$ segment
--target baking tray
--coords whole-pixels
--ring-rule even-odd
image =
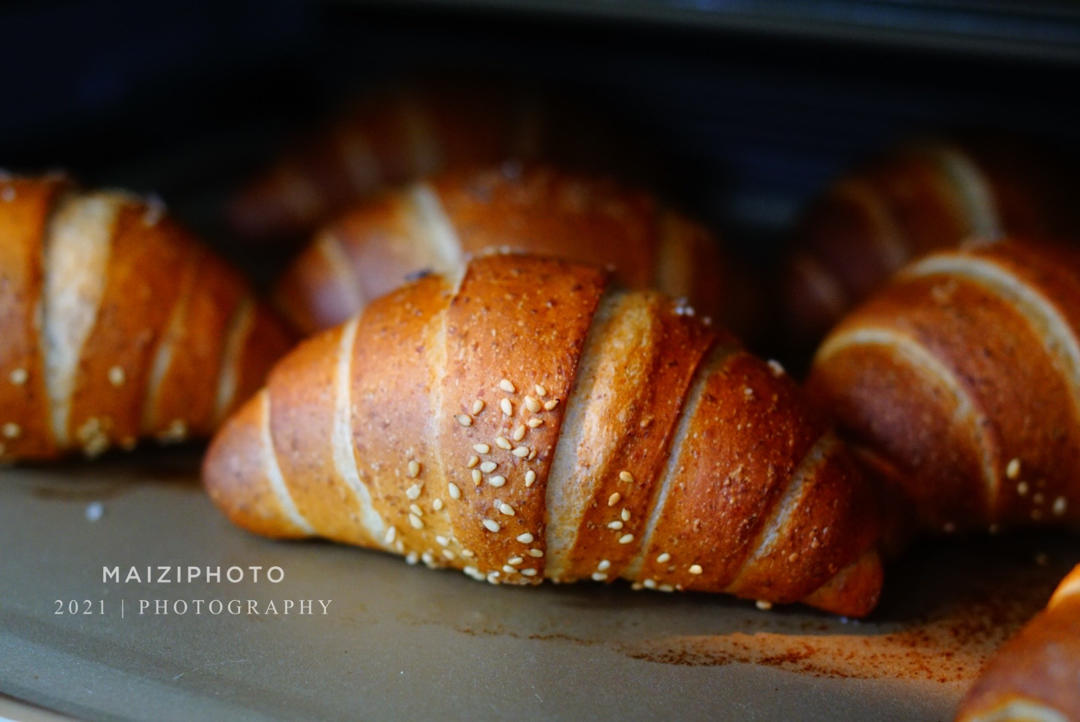
[[[384,554],[315,542],[287,543],[261,539],[229,526],[198,487],[198,448],[36,469],[0,469],[0,694],[59,713],[94,719],[390,719],[449,718],[583,719],[912,720],[947,719],[988,654],[1038,609],[1080,553],[1077,539],[1029,535],[922,545],[890,568],[883,602],[869,621],[842,620],[799,607],[759,611],[752,603],[707,595],[634,592],[625,584],[544,585],[538,588],[494,587],[449,571],[429,571]],[[148,566],[279,566],[285,577],[279,582],[209,583],[103,582],[102,567]],[[252,599],[263,613],[270,601],[331,600],[327,614],[314,616],[192,613],[194,599]],[[189,602],[186,616],[137,614],[142,599]],[[91,600],[92,614],[56,614],[58,602],[66,609],[71,600]]]

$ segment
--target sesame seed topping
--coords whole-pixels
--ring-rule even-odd
[[[409,514],[409,521],[412,527],[418,530],[423,528],[423,524],[422,520],[418,516],[414,514]]]
[[[506,503],[499,503],[498,508],[499,512],[505,515],[510,516],[515,516],[515,511],[512,506]]]
[[[1064,515],[1067,509],[1067,500],[1064,496],[1060,496],[1055,499],[1052,507],[1052,511],[1055,516],[1060,516]]]
[[[772,603],[764,600],[757,600],[755,603],[756,608],[763,611],[768,611],[772,609]]]
[[[475,557],[475,553],[471,550],[467,549],[463,549],[461,552],[461,556],[467,558],[471,558]]]
[[[621,530],[623,527],[623,522],[619,520],[614,520],[607,524],[608,528],[615,530]]]
[[[430,551],[426,551],[421,554],[421,559],[426,565],[431,566],[434,561],[434,557]]]
[[[611,507],[615,506],[621,499],[621,494],[618,492],[613,492],[609,497],[607,503],[608,506]]]
[[[536,428],[544,424],[543,419],[535,417],[529,419],[525,424],[530,428]]]
[[[633,475],[628,471],[624,470],[619,472],[619,477],[620,481],[627,483],[633,483],[634,479]]]
[[[676,589],[670,584],[662,584],[657,587],[659,591],[663,592],[667,592],[669,593],[674,591]]]
[[[112,366],[108,371],[107,375],[110,383],[114,386],[119,387],[124,384],[126,377],[123,367],[117,366]]]
[[[787,557],[787,561],[790,563],[794,563],[797,561],[798,557],[799,556],[797,552],[793,552]]]
[[[535,558],[542,558],[544,555],[544,551],[540,549],[536,548],[531,548],[527,551],[529,555]]]
[[[627,544],[631,543],[634,539],[634,534],[627,533],[620,537],[617,541],[621,544]]]
[[[478,414],[483,411],[485,406],[485,402],[480,399],[476,399],[473,403],[471,407],[471,413],[474,415]]]
[[[449,545],[449,540],[444,536],[440,535],[436,535],[435,539],[438,544],[445,547]]]
[[[1018,478],[1021,470],[1021,463],[1019,458],[1013,458],[1008,463],[1006,467],[1006,474],[1007,478],[1014,480]]]
[[[521,569],[521,574],[528,577],[536,576],[538,571],[534,568]]]
[[[410,565],[414,565],[419,561],[419,556],[414,550],[413,552],[409,552],[405,559],[406,562]]]
[[[466,468],[472,469],[479,464],[479,457],[475,455],[471,455],[466,464]]]
[[[443,510],[444,503],[441,498],[435,498],[432,503],[433,510],[437,512]]]
[[[421,467],[420,463],[414,460],[410,460],[408,463],[407,472],[409,478],[417,478],[421,471]]]
[[[26,369],[22,368],[16,368],[9,374],[9,379],[12,384],[18,386],[25,384],[28,379],[28,373]]]
[[[703,573],[702,567],[698,564],[694,564],[688,567],[688,573],[695,575],[699,575]]]
[[[483,478],[482,474],[479,469],[473,469],[471,473],[471,477],[474,485],[479,486],[482,482]]]
[[[554,409],[558,406],[559,400],[557,399],[551,399],[543,404],[543,409],[550,411]]]
[[[506,561],[510,565],[516,566],[522,564],[524,560],[524,558],[520,556],[513,556]]]
[[[505,477],[501,475],[496,475],[489,478],[488,483],[493,487],[497,488],[501,487],[505,485],[506,481]]]
[[[486,461],[480,464],[480,470],[485,473],[489,473],[493,471],[497,468],[497,463],[490,461]]]
[[[610,560],[604,559],[599,562],[597,566],[597,570],[601,571],[605,571],[610,568],[611,564]]]
[[[19,424],[11,422],[3,424],[2,431],[4,437],[10,439],[17,439],[21,434],[21,428]]]
[[[413,503],[409,507],[411,513],[419,517],[423,515],[423,511],[417,504]]]
[[[667,562],[671,560],[671,556],[668,552],[664,552],[656,557],[656,562],[662,564]]]
[[[545,387],[538,384],[533,387],[537,395],[542,398],[547,395],[547,391]]]
[[[473,448],[477,453],[481,454],[485,454],[489,453],[491,449],[489,445],[484,443],[478,443],[473,446]]]
[[[590,577],[595,581],[605,581],[607,578],[607,574],[600,572],[594,572]]]
[[[497,436],[495,440],[495,444],[500,448],[507,450],[509,450],[513,448],[511,444],[505,437],[501,436]]]
[[[391,526],[387,530],[385,534],[384,539],[387,544],[392,544],[396,537],[396,527]]]
[[[456,418],[459,424],[465,427],[468,427],[472,425],[473,421],[472,417],[466,414],[459,414]]]
[[[534,470],[530,469],[525,472],[525,486],[529,487],[535,482],[536,478],[536,474]]]
[[[443,549],[441,553],[444,558],[448,560],[452,560],[456,557],[453,551],[449,549]]]
[[[621,510],[620,516],[623,521],[629,521],[631,516],[631,512],[625,508]]]
[[[418,498],[421,492],[421,485],[417,484],[412,484],[406,491],[406,495],[410,500],[414,500]]]
[[[646,588],[651,589],[655,589],[657,585],[656,579],[645,579],[641,584]]]
[[[517,535],[516,540],[524,544],[528,544],[533,542],[534,538],[532,534],[528,532]]]
[[[536,449],[532,449],[529,453],[526,459],[530,461],[534,459],[537,455],[537,451]]]
[[[514,448],[511,453],[515,456],[519,458],[523,458],[529,455],[530,451],[528,447],[523,446],[519,446]]]
[[[502,567],[502,571],[506,572],[507,574],[511,574],[516,572],[517,571],[514,567],[509,565],[510,564],[507,564]]]
[[[489,531],[494,532],[498,532],[501,527],[499,523],[493,520],[484,518],[482,522],[483,526]]]
[[[778,361],[774,360],[769,360],[767,363],[771,371],[775,377],[780,377],[785,373],[785,369]]]
[[[539,412],[541,409],[541,405],[539,401],[531,395],[527,395],[524,399],[525,406],[530,412],[535,413]]]
[[[500,408],[502,412],[505,416],[513,416],[513,406],[510,400],[506,398],[500,399]]]
[[[507,379],[503,378],[499,383],[499,388],[504,391],[508,393],[516,393],[516,388],[512,382]]]
[[[460,499],[461,493],[460,488],[456,484],[452,482],[448,482],[448,492],[451,498],[455,500]]]
[[[1017,494],[1020,496],[1025,496],[1029,490],[1029,486],[1027,482],[1022,481],[1017,484]]]
[[[521,441],[524,437],[526,433],[526,428],[523,424],[519,424],[514,430],[511,438],[515,441]]]

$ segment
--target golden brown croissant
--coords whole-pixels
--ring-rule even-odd
[[[910,260],[934,249],[955,247],[972,235],[991,240],[1007,234],[1038,237],[1071,231],[1076,225],[1067,214],[1072,205],[1063,175],[1049,157],[1015,139],[973,136],[960,143],[929,140],[906,145],[842,177],[808,208],[797,229],[781,285],[781,305],[790,344],[795,347],[812,346],[844,313],[878,287],[886,278]]]
[[[208,436],[234,407],[262,383],[271,364],[288,349],[289,337],[280,323],[257,304],[243,280],[164,215],[161,207],[116,191],[79,191],[61,176],[1,178],[0,185],[0,460],[49,459],[76,448],[93,457],[115,444],[129,449],[142,436],[174,441],[190,436]]]
[[[472,261],[457,281],[430,275],[373,302],[358,318],[304,342],[272,371],[268,385],[218,432],[204,463],[204,479],[210,495],[234,522],[254,532],[277,537],[318,536],[407,555],[410,561],[460,569],[479,580],[520,584],[556,581],[626,579],[646,588],[712,591],[772,602],[803,602],[842,614],[865,615],[877,600],[883,574],[876,546],[877,508],[843,447],[801,400],[797,387],[781,370],[752,356],[678,304],[654,292],[625,292],[610,288],[606,273],[593,267],[527,256],[489,255]]]
[[[627,142],[609,121],[553,98],[495,83],[466,84],[442,79],[388,87],[360,99],[347,113],[271,164],[233,197],[228,208],[229,222],[238,235],[263,240],[307,234],[352,202],[383,188],[396,185],[445,169],[466,165],[495,164],[511,159],[524,161],[544,159],[583,168],[639,174],[649,163],[638,142]]]
[[[634,288],[653,286],[675,297],[687,297],[698,312],[715,317],[740,333],[750,329],[754,305],[747,276],[722,259],[717,240],[701,226],[662,206],[650,194],[622,187],[609,179],[565,172],[550,166],[526,167],[510,162],[500,167],[449,171],[354,207],[324,228],[288,270],[276,289],[277,306],[306,334],[341,323],[418,271],[455,272],[471,255],[495,246],[601,265],[612,264],[619,280]]]
[[[817,353],[807,386],[823,407],[834,413],[841,433],[881,475],[903,491],[922,526],[942,531],[1029,524],[1077,524],[1080,516],[1080,257],[1072,248],[1031,243],[1000,242],[932,253],[904,269],[892,282],[846,318],[829,334]]]
[[[1080,565],[1060,583],[1045,610],[1038,615],[997,653],[964,700],[957,716],[958,722],[1066,722],[1080,719]]]

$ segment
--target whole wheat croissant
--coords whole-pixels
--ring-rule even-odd
[[[204,479],[211,497],[237,525],[276,538],[317,536],[403,554],[432,566],[452,567],[494,583],[627,579],[647,588],[721,591],[769,602],[803,602],[843,614],[864,615],[875,604],[881,582],[875,505],[842,446],[804,405],[793,382],[781,371],[740,350],[731,340],[658,293],[611,290],[605,273],[593,267],[524,256],[494,255],[471,261],[458,283],[432,274],[375,301],[357,318],[305,342],[276,367],[266,388],[232,418],[214,440],[204,463]]]
[[[957,716],[958,722],[1061,722],[1080,719],[1080,565],[1061,582],[1046,608],[1029,623],[997,653],[964,700]]]
[[[818,350],[808,382],[809,391],[835,416],[841,433],[884,478],[897,486],[911,502],[919,523],[935,531],[1028,524],[1075,524],[1080,521],[1080,256],[1071,248],[1031,243],[1000,242],[931,254],[907,267],[886,287],[839,323]]]
[[[276,290],[276,303],[300,330],[309,333],[341,323],[359,311],[370,300],[388,292],[417,271],[453,272],[471,255],[490,247],[505,246],[534,254],[555,256],[598,265],[613,264],[619,279],[632,287],[656,287],[674,297],[687,297],[698,311],[716,318],[741,333],[750,329],[755,306],[745,272],[734,272],[732,263],[722,259],[717,240],[705,229],[660,204],[648,193],[622,187],[609,179],[565,172],[552,167],[505,164],[496,168],[449,171],[356,206],[323,229],[287,271]]]
[[[639,142],[631,141],[608,120],[548,95],[497,82],[464,83],[444,79],[413,81],[376,90],[363,97],[326,129],[316,131],[292,150],[282,155],[238,192],[229,202],[228,217],[233,230],[242,237],[265,240],[308,234],[347,205],[385,187],[397,185],[443,169],[467,165],[499,163],[509,159],[557,161],[575,167],[641,175],[651,163]]]
[[[78,190],[63,178],[57,176],[1,178],[0,190],[0,460],[47,459],[78,448],[92,457],[115,445],[131,448],[139,437],[152,436],[166,441],[210,434],[235,405],[261,384],[270,365],[288,348],[289,338],[280,323],[254,301],[249,288],[237,275],[165,216],[161,207],[118,192]]]
[[[972,235],[987,239],[1010,235],[1042,237],[1074,230],[1070,186],[1052,157],[1014,138],[969,136],[961,143],[929,140],[905,145],[842,177],[806,210],[795,233],[781,286],[782,309],[789,341],[794,346],[812,346],[846,312],[910,260],[935,249],[955,247]]]

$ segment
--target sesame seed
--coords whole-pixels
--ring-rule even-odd
[[[415,551],[409,552],[405,559],[406,562],[410,565],[414,565],[419,561],[419,556]]]
[[[471,455],[466,464],[466,468],[472,469],[479,464],[479,457],[475,455]]]
[[[481,454],[485,454],[489,453],[491,449],[489,445],[484,443],[478,443],[473,446],[473,448],[477,453]]]
[[[543,404],[543,409],[550,411],[556,408],[559,402],[558,399],[551,399]]]
[[[502,412],[505,416],[513,416],[513,406],[510,400],[506,398],[500,399],[500,408]]]
[[[505,437],[501,436],[497,436],[495,440],[495,444],[500,448],[507,450],[509,450],[513,448],[511,444]]]
[[[537,453],[536,449],[532,449],[529,453],[526,459],[530,461],[534,459],[537,455]]]
[[[748,398],[752,398],[754,395],[754,391],[751,387],[747,386],[745,387],[744,388],[744,395]]]
[[[443,549],[441,553],[446,560],[452,560],[456,557],[453,551],[449,549]]]
[[[536,474],[534,470],[530,469],[525,472],[525,486],[529,487],[535,482],[536,478]]]
[[[454,482],[448,482],[448,492],[451,498],[455,500],[460,499],[461,493],[460,489]]]
[[[642,583],[637,582],[633,582],[631,586],[632,590],[636,591],[640,591],[643,587]]]
[[[691,574],[695,575],[699,575],[703,573],[703,570],[701,566],[697,564],[692,564],[694,565],[689,566],[688,571]]]
[[[621,530],[623,527],[623,522],[619,520],[614,520],[607,524],[608,528],[615,530]]]
[[[119,387],[124,384],[126,376],[123,368],[119,366],[112,366],[108,371],[108,379],[113,386]]]
[[[520,556],[513,556],[506,561],[510,565],[516,566],[522,564],[524,560],[524,558]]]
[[[459,414],[456,418],[459,424],[465,427],[468,427],[472,425],[473,421],[472,417],[466,414]]]
[[[538,384],[533,387],[537,395],[542,398],[547,395],[547,391],[545,387]]]
[[[1006,469],[1006,474],[1007,478],[1014,480],[1018,478],[1021,470],[1021,463],[1019,458],[1013,458],[1008,463]]]
[[[794,563],[797,561],[798,557],[799,556],[797,552],[792,552],[788,557],[787,559],[789,563]]]
[[[627,483],[633,483],[634,479],[633,475],[628,471],[624,470],[619,472],[619,477],[620,481]]]
[[[449,545],[449,540],[444,536],[440,535],[436,535],[435,539],[438,544],[445,547]]]
[[[414,460],[410,460],[408,464],[407,471],[409,478],[417,478],[419,475],[421,470],[421,466],[418,462]]]
[[[1058,496],[1053,503],[1052,511],[1055,516],[1063,516],[1067,509],[1067,499],[1063,496]]]
[[[19,424],[12,422],[8,422],[3,425],[2,430],[3,436],[9,439],[17,439],[21,434],[21,428]]]
[[[599,562],[597,566],[597,570],[601,571],[605,571],[610,568],[611,564],[610,560],[604,559]]]
[[[493,471],[497,468],[497,463],[490,461],[486,461],[480,464],[480,470],[485,473],[489,473]]]
[[[670,561],[671,557],[670,553],[664,552],[656,557],[656,562],[662,564]]]
[[[767,363],[771,371],[775,377],[780,377],[785,373],[785,369],[778,361],[774,360],[769,360]]]
[[[607,504],[609,507],[613,507],[615,505],[621,500],[621,494],[618,492],[614,492],[609,496]]]
[[[621,510],[620,516],[623,521],[629,521],[631,516],[631,512],[625,508]]]
[[[473,403],[471,407],[471,413],[474,415],[478,414],[483,411],[485,406],[485,402],[480,399],[476,399]]]
[[[498,584],[497,580],[500,573],[497,571],[492,571],[487,574],[486,579],[490,584]]]
[[[434,558],[430,551],[426,551],[421,554],[421,559],[426,565],[431,566],[434,562]]]
[[[1022,481],[1017,484],[1017,492],[1019,496],[1025,496],[1029,490],[1029,486],[1027,482]]]
[[[9,379],[12,384],[18,386],[25,384],[28,379],[28,372],[23,368],[16,368],[9,374]]]
[[[502,567],[503,571],[509,574],[515,573],[517,571],[514,567],[509,565],[510,564],[507,564]]]
[[[433,510],[437,512],[443,510],[444,503],[441,498],[435,498],[432,503]]]
[[[508,393],[516,393],[516,388],[512,382],[507,379],[503,378],[499,383],[499,388],[504,391]]]
[[[479,469],[473,469],[471,473],[471,477],[474,485],[478,486],[482,483],[483,478],[482,474]]]
[[[526,433],[526,428],[523,424],[519,424],[515,429],[513,433],[511,438],[515,441],[521,441],[524,437]]]
[[[414,514],[409,514],[409,521],[412,527],[418,530],[423,528],[423,524],[422,520],[418,516]]]
[[[496,475],[488,478],[488,483],[493,487],[497,488],[501,487],[505,485],[506,481],[505,477],[501,475]]]
[[[658,586],[658,590],[662,592],[669,592],[667,593],[673,592],[675,588],[670,584],[662,584]]]
[[[528,577],[536,576],[538,571],[534,568],[521,569],[521,574]]]
[[[418,498],[421,492],[421,486],[418,484],[412,484],[406,491],[406,495],[410,500],[414,500]]]
[[[530,412],[535,413],[539,412],[541,409],[541,405],[539,401],[535,398],[530,395],[525,397],[524,402],[526,407]]]
[[[509,516],[515,516],[515,511],[512,506],[506,503],[498,503],[498,510],[503,514]]]
[[[519,458],[523,458],[529,455],[530,451],[528,447],[522,446],[518,446],[513,449],[511,453],[515,456]]]
[[[387,544],[393,543],[396,537],[396,528],[392,526],[386,530],[384,539]]]
[[[764,600],[757,600],[755,603],[756,608],[763,611],[768,611],[772,609],[772,603]]]
[[[517,535],[516,540],[524,544],[528,544],[533,542],[534,538],[532,534],[528,532]]]
[[[594,572],[590,577],[595,581],[605,581],[607,578],[607,574],[600,572]]]
[[[475,553],[471,550],[467,549],[463,549],[461,552],[461,556],[467,558],[471,558],[475,557]]]
[[[527,551],[529,555],[535,558],[542,558],[544,555],[544,551],[540,549],[536,548],[532,548]]]
[[[419,517],[423,515],[423,511],[417,504],[413,503],[409,507],[411,513]]]
[[[634,534],[627,533],[620,537],[617,541],[621,544],[627,544],[631,543],[634,539]]]
[[[529,428],[536,428],[544,424],[543,419],[534,417],[529,419],[526,423]]]
[[[652,589],[656,589],[657,583],[655,580],[650,578],[651,579],[646,579],[641,583],[645,588]]]
[[[499,523],[493,520],[484,518],[482,521],[483,526],[489,531],[494,532],[498,532],[501,528]]]

